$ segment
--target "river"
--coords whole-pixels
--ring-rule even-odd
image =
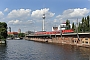
[[[68,45],[55,44],[43,43],[31,41],[23,40],[7,40],[7,44],[5,45],[0,45],[0,60],[89,60],[90,56],[90,48],[86,48],[74,46]]]

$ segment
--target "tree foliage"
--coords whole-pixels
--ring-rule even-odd
[[[75,28],[74,21],[72,24],[72,28],[74,31]]]
[[[20,33],[19,32],[18,37],[25,37],[25,34],[24,33]]]
[[[66,20],[66,26],[67,28],[65,29],[70,29],[70,21],[68,20]]]
[[[86,17],[82,17],[82,18],[81,22],[78,22],[78,32],[90,32],[90,19],[89,15]],[[70,21],[68,20],[66,20],[66,23],[67,29],[70,29],[69,25],[70,27]],[[77,32],[76,27],[74,23],[73,21],[72,26],[72,28],[75,32],[76,30]]]
[[[0,39],[6,39],[7,37],[7,24],[4,22],[0,22]]]
[[[82,19],[82,23],[78,25],[80,26],[77,28],[80,28],[80,32],[89,32],[90,30],[89,23],[89,19],[90,21],[89,14],[87,17],[83,17]]]

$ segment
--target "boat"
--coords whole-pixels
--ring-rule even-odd
[[[14,38],[8,37],[7,40],[12,40]]]
[[[17,38],[13,38],[16,40],[20,40],[20,38],[18,36]]]

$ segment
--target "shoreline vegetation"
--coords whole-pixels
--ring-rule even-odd
[[[7,24],[4,22],[0,22],[0,44],[6,44],[7,32]]]
[[[76,24],[74,22],[72,23],[72,28],[74,30],[74,32],[77,32],[77,29],[78,29],[78,33],[85,33],[85,32],[90,32],[90,21],[89,22],[90,18],[89,15],[85,17],[82,18],[80,22],[77,21],[77,23]],[[66,26],[68,27],[66,29],[70,29],[70,20],[67,19],[66,21]],[[77,20],[78,20],[78,19]],[[77,26],[76,25],[77,25]]]

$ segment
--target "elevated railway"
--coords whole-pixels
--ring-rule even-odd
[[[29,40],[41,42],[55,43],[65,44],[68,44],[80,46],[86,47],[90,47],[90,33],[78,33],[79,38],[77,37],[77,33],[66,33],[62,34],[58,33],[60,34],[43,34],[35,35],[37,34],[33,35],[26,35],[26,40]]]

